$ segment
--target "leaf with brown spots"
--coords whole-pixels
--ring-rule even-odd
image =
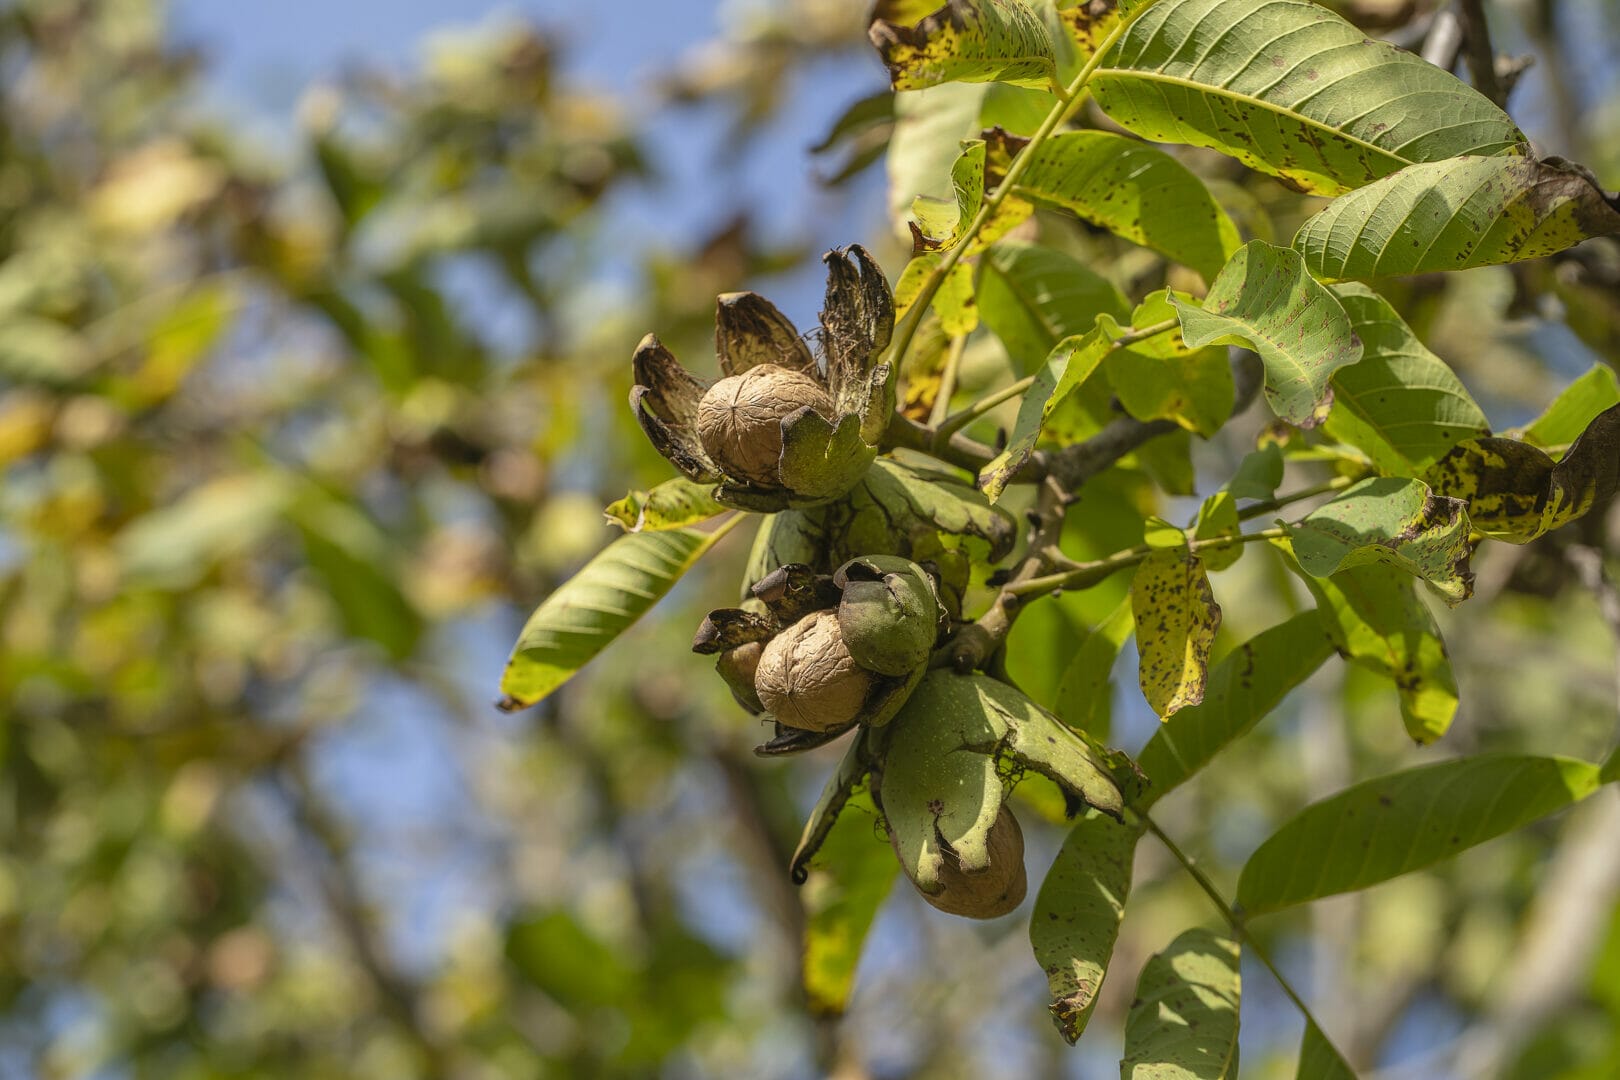
[[[1570,806],[1599,788],[1599,766],[1570,758],[1484,753],[1375,777],[1307,807],[1260,845],[1242,870],[1236,901],[1251,916],[1318,898],[1362,889],[1447,859],[1464,850]]]
[[[1141,563],[1132,582],[1131,595],[1140,659],[1140,685],[1146,699],[1156,714],[1165,720],[1184,707],[1198,704],[1205,696],[1210,651],[1221,620],[1221,609],[1215,601],[1202,560],[1186,549],[1155,551]]]
[[[1089,1021],[1115,945],[1131,883],[1134,851],[1142,830],[1091,811],[1072,828],[1040,888],[1030,920],[1029,934],[1036,960],[1046,973],[1052,1001],[1049,1007],[1060,1033],[1071,1045],[1078,1039]]]
[[[1052,86],[1056,73],[1054,46],[1049,30],[1035,10],[1021,0],[952,0],[917,21],[906,5],[889,0],[879,0],[867,36],[880,53],[895,90],[917,90],[949,82],[997,82],[1040,88]]]
[[[633,491],[605,508],[606,519],[632,533],[675,529],[698,523],[725,512],[726,508],[712,498],[713,485],[696,483],[683,477],[678,477],[657,485],[648,491]]]
[[[1600,412],[1558,462],[1531,443],[1498,437],[1469,440],[1435,463],[1423,476],[1436,491],[1465,501],[1473,528],[1491,538],[1522,544],[1578,519],[1597,506],[1608,505],[1620,483],[1620,405]]]
[[[1089,84],[1098,104],[1117,123],[1151,141],[1210,147],[1313,194],[1338,195],[1413,164],[1475,154],[1526,153],[1527,140],[1503,111],[1449,73],[1387,43],[1370,39],[1340,16],[1308,0],[1269,0],[1265,4],[1222,0],[1161,0],[1150,7],[1106,54]]]
[[[1256,350],[1265,368],[1264,393],[1275,414],[1291,424],[1308,428],[1320,422],[1331,399],[1329,383],[1336,371],[1361,359],[1362,346],[1342,305],[1334,294],[1308,274],[1297,252],[1254,240],[1239,250],[1218,274],[1201,306],[1171,293],[1170,300],[1180,318],[1187,346],[1240,345]]]
[[[1323,278],[1353,279],[1454,270],[1533,259],[1562,251],[1589,238],[1620,233],[1620,196],[1603,192],[1589,171],[1555,157],[1539,161],[1517,154],[1501,156],[1468,156],[1413,165],[1340,198],[1303,224],[1292,241],[1313,274]]]
[[[1288,528],[1295,555],[1304,571],[1321,579],[1354,567],[1383,563],[1426,580],[1454,606],[1472,594],[1470,527],[1463,501],[1434,493],[1418,479],[1373,478],[1357,483]]]
[[[1234,1080],[1238,1075],[1238,1044],[1241,986],[1238,944],[1201,927],[1185,931],[1143,967],[1126,1024],[1124,1057],[1121,1063],[1121,1080]]]

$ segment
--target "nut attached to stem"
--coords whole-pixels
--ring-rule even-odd
[[[738,375],[720,379],[705,393],[699,404],[696,424],[698,437],[705,451],[726,474],[760,484],[776,484],[783,445],[783,419],[807,406],[825,418],[835,415],[830,395],[819,382],[802,372],[770,364],[760,364]]]

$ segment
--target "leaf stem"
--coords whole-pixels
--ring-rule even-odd
[[[930,412],[929,423],[936,426],[943,421],[948,412],[951,399],[955,392],[959,369],[967,338],[967,335],[956,335],[950,339],[940,376],[940,382]]]
[[[1035,577],[1007,586],[1007,590],[1019,598],[1047,592],[1084,588],[1097,584],[1120,569],[1139,563],[1158,549],[1142,544],[1091,562],[1078,564],[1064,572]],[[1212,537],[1189,542],[1188,549],[1194,553],[1209,549],[1280,538],[1287,535],[1285,529],[1277,527],[1251,533]]]
[[[1036,376],[1030,375],[989,394],[942,420],[934,429],[933,442],[937,444],[945,442],[956,432],[984,414],[1028,390],[1034,383]]]
[[[1259,502],[1238,511],[1239,520],[1244,521],[1265,515],[1292,503],[1320,495],[1343,490],[1357,481],[1353,478],[1344,476],[1337,476],[1322,483]]]
[[[985,199],[969,227],[961,233],[924,280],[914,300],[896,328],[889,356],[893,371],[897,373],[923,316],[943,282],[985,225],[992,219],[1029,165],[1036,150],[1077,110],[1084,99],[1083,91],[1105,55],[1143,13],[1154,5],[1148,2],[1130,13],[1114,27],[1070,83],[1058,93],[1059,99],[1027,142],[1014,157],[1001,181]]]
[[[1316,1029],[1322,1039],[1332,1045],[1325,1031],[1303,999],[1261,946],[1249,933],[1241,916],[1213,882],[1198,866],[1157,824],[1146,811],[1132,809],[1133,813],[1147,830],[1153,834],[1194,880],[1225,919],[1235,936],[1270,973],[1307,1022]]]

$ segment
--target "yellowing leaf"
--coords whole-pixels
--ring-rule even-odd
[[[681,476],[655,486],[648,492],[633,491],[605,508],[606,519],[630,532],[657,531],[679,528],[697,523],[725,512],[726,508],[712,498],[712,485],[698,484]]]
[[[1605,504],[1620,484],[1620,406],[1611,407],[1598,415],[1556,464],[1544,451],[1528,443],[1497,437],[1468,440],[1433,465],[1423,477],[1437,492],[1466,501],[1469,519],[1475,529],[1489,537],[1522,544],[1581,517],[1596,505]]]
[[[1221,620],[1221,610],[1214,600],[1203,563],[1198,556],[1186,551],[1163,550],[1152,553],[1140,564],[1130,589],[1140,657],[1140,684],[1147,701],[1157,715],[1166,719],[1182,708],[1202,702],[1205,693],[1210,651]]]
[[[897,90],[921,89],[952,81],[971,82],[994,81],[1033,88],[1052,85],[1056,72],[1053,43],[1045,22],[1024,0],[950,0],[942,7],[916,22],[908,6],[891,0],[879,0],[868,35],[889,71],[892,87]]]

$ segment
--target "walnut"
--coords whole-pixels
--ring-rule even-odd
[[[988,834],[989,867],[981,873],[964,873],[949,854],[943,861],[939,876],[942,889],[936,894],[922,893],[924,899],[938,910],[968,918],[987,919],[998,917],[1013,911],[1023,899],[1027,890],[1027,880],[1024,864],[1024,846],[1020,825],[1012,813],[1004,804]]]
[[[842,640],[835,610],[821,610],[810,614],[782,631],[766,645],[758,663],[755,684],[760,701],[779,723],[790,727],[817,732],[834,730],[857,720],[873,686],[874,675],[857,665]]]
[[[743,708],[756,715],[765,711],[755,688],[756,673],[764,648],[763,642],[751,641],[737,646],[721,653],[716,663],[716,669],[730,688],[734,697]]]
[[[720,379],[705,393],[699,404],[696,426],[702,448],[727,475],[762,485],[779,485],[778,467],[783,445],[782,419],[806,405],[825,418],[836,414],[827,390],[808,374],[769,364],[760,364],[738,375]]]

